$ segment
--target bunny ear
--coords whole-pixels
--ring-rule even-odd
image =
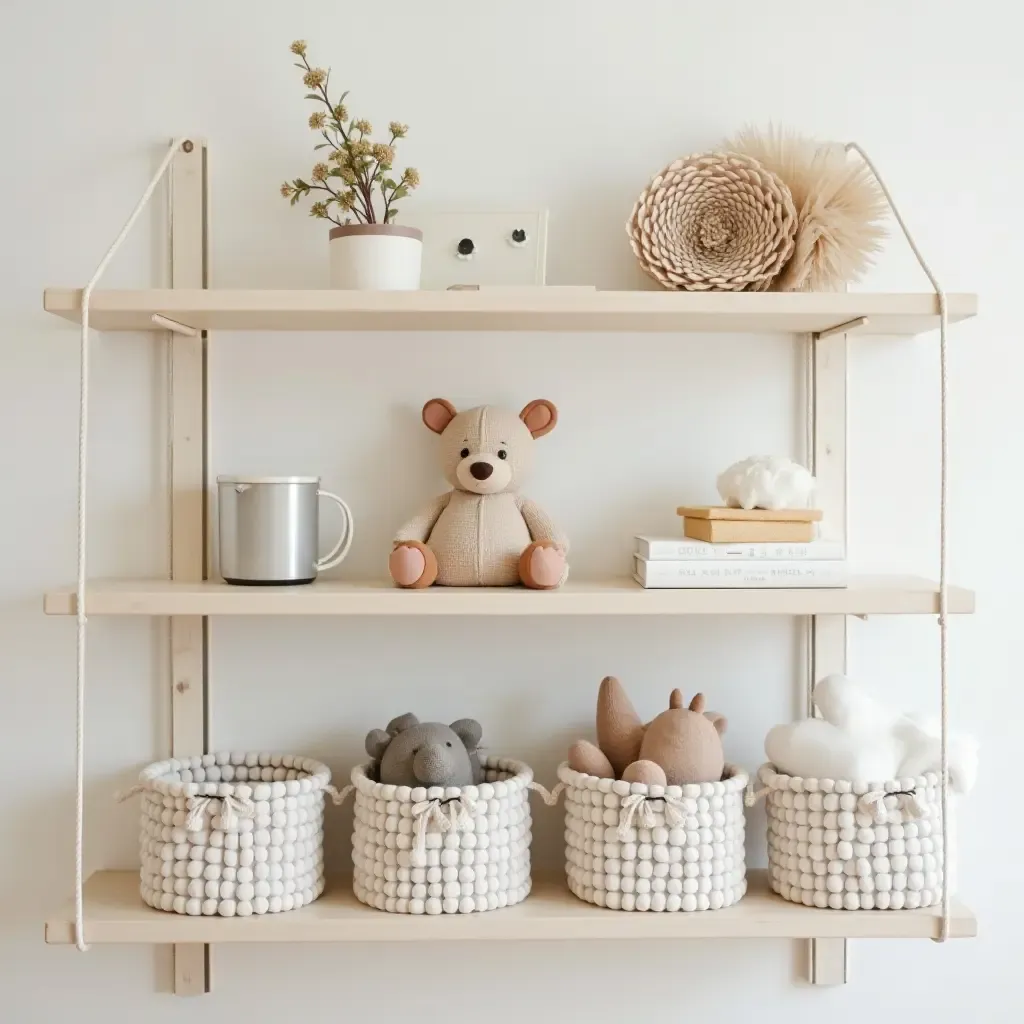
[[[699,714],[704,712],[705,704],[705,699],[703,693],[699,693],[694,696],[689,705],[689,710]]]
[[[683,698],[681,690],[676,688],[671,691],[669,702],[669,709],[679,709],[683,707]]]

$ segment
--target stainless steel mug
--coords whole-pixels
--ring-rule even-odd
[[[350,509],[338,495],[321,489],[319,478],[310,476],[274,477],[248,477],[222,476],[218,478],[219,557],[221,574],[228,583],[243,585],[287,585],[313,582],[319,572],[339,564],[347,554],[353,540],[354,522]],[[319,501],[321,497],[331,499],[341,510],[344,522],[342,533],[335,547],[324,557],[318,557]]]

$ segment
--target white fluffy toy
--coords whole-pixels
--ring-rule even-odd
[[[893,710],[875,700],[864,686],[843,675],[834,673],[818,682],[814,690],[814,701],[822,716],[772,728],[765,738],[765,753],[778,772],[804,778],[825,778],[875,782],[916,776],[941,770],[941,746],[939,722]],[[973,788],[978,768],[978,747],[973,737],[950,733],[948,742],[950,790],[963,795]]]
[[[787,458],[778,456],[752,456],[730,466],[717,477],[717,486],[720,496],[727,506],[748,509],[766,509],[770,510],[811,508],[815,497],[816,480],[805,467]]]

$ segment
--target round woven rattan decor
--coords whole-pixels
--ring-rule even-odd
[[[627,226],[631,246],[644,271],[667,288],[687,290],[755,291],[766,290],[792,254],[797,225],[796,213],[790,191],[780,178],[752,158],[736,154],[713,152],[677,159],[654,178],[638,198]]]

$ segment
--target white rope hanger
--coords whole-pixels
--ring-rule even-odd
[[[78,444],[77,562],[76,589],[77,660],[76,677],[76,813],[75,836],[75,939],[77,948],[82,952],[89,948],[84,935],[83,887],[84,761],[84,745],[86,626],[86,555],[89,383],[89,312],[92,293],[116,253],[146,206],[184,139],[180,137],[172,143],[135,207],[83,290],[81,304],[80,389]]]
[[[946,295],[937,278],[924,258],[901,214],[880,172],[858,143],[850,142],[845,145],[846,152],[854,152],[860,157],[876,179],[908,244],[936,294],[939,308],[940,417],[940,532],[939,601],[938,623],[940,640],[941,794],[943,871],[940,942],[950,937],[951,909],[948,802],[949,780],[948,751],[948,399],[947,302]]]

